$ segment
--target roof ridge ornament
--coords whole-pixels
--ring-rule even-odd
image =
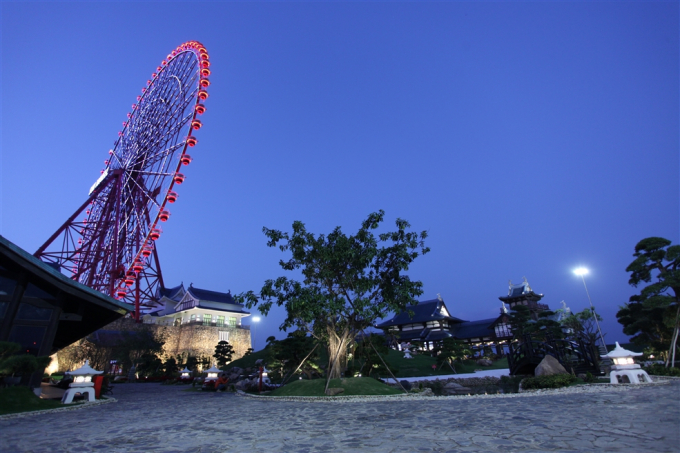
[[[529,292],[533,291],[530,286],[525,276],[524,275],[523,280],[524,284],[526,288],[526,291]]]
[[[437,293],[438,300],[442,302],[443,302],[443,299],[440,293]]]

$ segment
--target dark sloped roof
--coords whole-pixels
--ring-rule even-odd
[[[438,299],[420,302],[416,305],[409,305],[400,313],[391,319],[378,324],[377,327],[382,328],[386,328],[400,325],[446,319],[453,322],[464,322],[461,319],[450,316],[446,316],[441,313],[441,307],[446,308],[444,302]],[[413,312],[413,317],[410,316],[409,311]]]
[[[445,338],[453,337],[453,336],[449,331],[445,330],[437,330],[433,331],[429,331],[427,335],[421,340],[426,341],[437,341],[441,340]]]
[[[231,293],[225,293],[202,289],[197,288],[190,285],[187,290],[192,296],[199,300],[204,301],[218,302],[232,304],[237,305],[233,299]]]
[[[247,314],[251,313],[244,311],[242,305],[234,303],[228,304],[230,303],[215,302],[211,301],[199,300],[198,307],[215,310],[240,313]]]
[[[180,291],[184,289],[183,284],[181,284],[177,286],[172,288],[159,288],[159,298],[162,297],[166,297],[170,299],[175,299],[175,298]]]
[[[490,318],[481,320],[464,322],[456,325],[452,327],[451,331],[454,337],[461,339],[478,338],[491,336],[494,332],[492,325],[498,318]]]

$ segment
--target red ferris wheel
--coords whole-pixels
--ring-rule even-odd
[[[183,184],[185,177],[179,170],[193,160],[186,150],[195,146],[199,140],[192,134],[203,126],[198,117],[207,111],[203,103],[208,97],[210,62],[206,48],[198,41],[189,41],[177,47],[161,63],[146,84],[123,124],[113,147],[108,153],[101,175],[90,189],[88,198],[34,254],[45,262],[53,263],[65,274],[85,285],[135,306],[135,317],[139,322],[140,310],[155,305],[156,291],[163,283],[156,243],[162,233],[160,225],[170,218],[169,205],[177,201],[178,195],[173,186]]]

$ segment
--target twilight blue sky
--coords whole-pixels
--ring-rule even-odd
[[[170,50],[186,40],[201,40],[211,54],[212,85],[194,158],[158,244],[165,281],[221,291],[259,290],[265,279],[279,277],[279,250],[267,248],[262,226],[288,230],[295,219],[305,222],[310,231],[327,233],[339,224],[350,234],[370,212],[385,209],[390,228],[397,216],[408,220],[415,230],[429,230],[431,253],[417,260],[408,274],[424,283],[423,301],[441,293],[453,315],[467,320],[496,317],[509,279],[516,283],[524,276],[554,310],[563,299],[575,312],[589,305],[581,280],[571,273],[579,265],[591,269],[586,281],[609,341],[625,339],[614,313],[634,293],[625,271],[638,240],[652,235],[680,240],[679,63],[679,10],[677,2],[529,3],[37,3],[1,3],[1,78],[0,234],[32,253],[84,201],[131,106],[151,73]],[[268,335],[286,336],[277,329],[283,314],[277,310],[256,327],[258,349]]]

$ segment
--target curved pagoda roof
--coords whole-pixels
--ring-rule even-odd
[[[464,320],[451,316],[443,300],[437,299],[430,300],[417,303],[419,304],[406,306],[404,310],[394,317],[377,325],[377,327],[383,329],[395,326],[414,323],[422,323],[437,320],[447,320],[453,323],[462,323]]]

